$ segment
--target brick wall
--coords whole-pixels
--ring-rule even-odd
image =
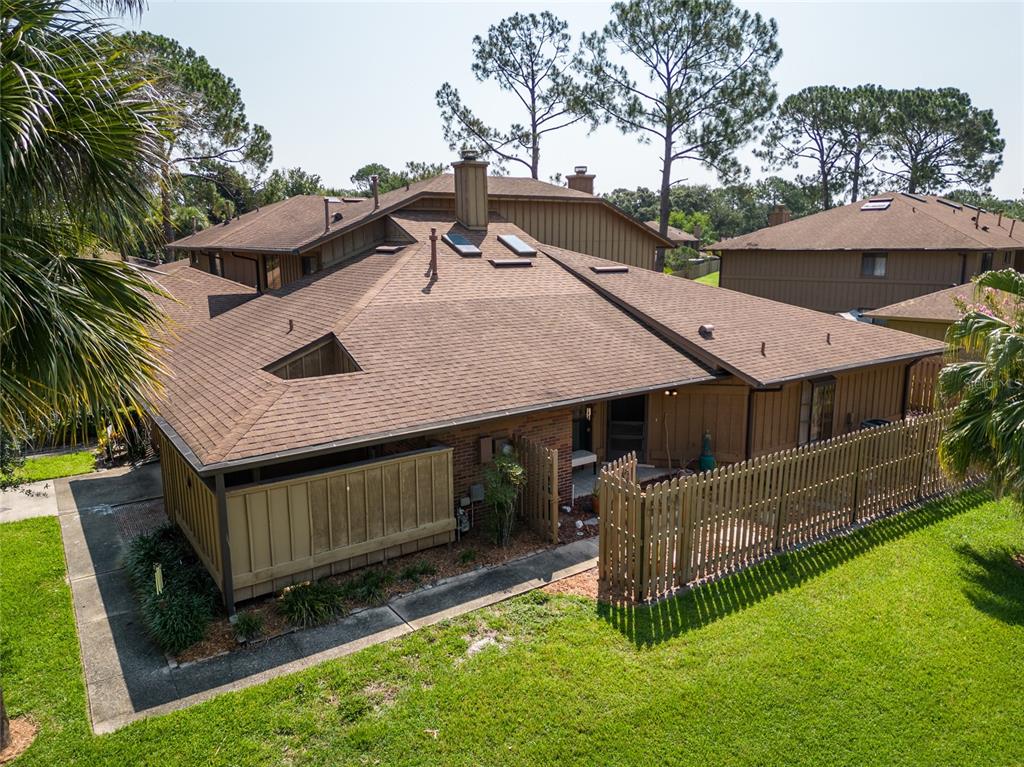
[[[522,436],[544,445],[558,450],[560,506],[571,504],[572,471],[571,466],[572,438],[572,411],[568,409],[559,410],[506,418],[488,422],[459,427],[432,435],[437,441],[453,448],[453,476],[456,501],[468,494],[470,485],[483,482],[484,465],[481,461],[480,442],[481,437],[507,438]]]

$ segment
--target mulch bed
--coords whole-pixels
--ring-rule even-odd
[[[14,760],[26,750],[33,742],[38,730],[37,725],[27,717],[19,717],[10,720],[10,740],[6,748],[0,751],[0,764],[6,764]]]
[[[491,544],[479,529],[475,529],[461,539],[447,546],[436,547],[390,560],[387,564],[372,565],[335,576],[330,576],[329,580],[340,585],[360,578],[367,569],[379,569],[391,574],[394,580],[384,588],[382,604],[402,595],[469,571],[501,564],[553,546],[528,529],[521,527],[514,532],[510,545],[503,548]],[[179,665],[199,661],[243,648],[235,637],[233,627],[225,615],[212,622],[204,639],[173,658]],[[260,637],[252,641],[249,645],[295,630],[276,610],[277,593],[264,596],[239,606],[239,612],[255,612],[261,617],[263,629]],[[401,578],[401,574],[408,566],[422,564],[430,565],[434,572],[415,581]],[[346,605],[349,611],[374,605],[351,601]]]
[[[573,595],[585,597],[596,601],[599,595],[598,586],[598,571],[596,567],[564,579],[554,582],[542,587],[543,592],[551,594]]]

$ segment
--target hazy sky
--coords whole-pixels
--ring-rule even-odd
[[[203,54],[241,87],[250,120],[263,124],[273,136],[274,167],[298,166],[320,174],[328,186],[347,186],[355,168],[374,160],[399,169],[406,160],[447,161],[453,159],[443,140],[433,95],[446,79],[459,88],[465,101],[485,117],[510,116],[517,102],[490,83],[477,83],[471,72],[471,37],[512,12],[551,10],[568,21],[574,35],[604,26],[610,5],[603,3],[271,3],[247,2],[206,3],[150,1],[149,11],[129,25],[175,38]],[[1003,167],[991,186],[998,196],[1024,196],[1024,2],[817,2],[744,2],[739,5],[777,19],[783,59],[773,72],[781,98],[811,84],[853,85],[870,82],[890,87],[956,87],[969,92],[976,106],[993,109],[1006,143]],[[620,186],[659,185],[659,152],[607,126],[591,134],[575,127],[552,134],[541,148],[542,178],[586,163],[595,174],[599,193]],[[712,173],[691,164],[677,167],[676,176],[694,182],[714,181]],[[747,148],[740,156],[758,177],[764,173]]]

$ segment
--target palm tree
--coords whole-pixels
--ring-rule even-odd
[[[155,233],[146,230],[155,178],[159,176],[164,129],[169,113],[139,73],[123,65],[122,45],[94,10],[136,11],[140,6],[134,1],[101,3],[92,9],[54,0],[0,0],[0,157],[0,350],[4,372],[0,384],[0,428],[14,438],[23,438],[33,430],[88,414],[118,421],[132,413],[153,393],[159,370],[158,345],[149,331],[160,315],[149,297],[156,290],[141,272],[125,264],[88,257],[87,252],[98,247],[115,249]]]
[[[954,403],[952,417],[939,445],[939,456],[944,468],[960,478],[977,469],[987,474],[999,492],[1005,492],[1024,504],[1024,275],[1012,269],[984,273],[976,282],[976,304],[965,307],[964,316],[950,327],[946,339],[951,354],[963,349],[971,359],[946,365],[939,374],[939,394],[944,403]]]
[[[150,333],[160,314],[149,298],[156,288],[139,272],[126,265],[92,258],[84,254],[98,246],[114,248],[144,237],[154,179],[160,171],[160,152],[168,111],[150,91],[145,80],[122,65],[121,45],[108,26],[94,16],[94,11],[137,11],[140,0],[112,0],[84,7],[57,0],[0,0],[0,337],[0,437],[19,439],[54,422],[66,423],[83,414],[107,417],[116,423],[133,415],[154,391],[159,372],[158,343]],[[7,716],[0,690],[0,742],[8,738]]]

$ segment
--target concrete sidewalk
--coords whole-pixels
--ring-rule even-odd
[[[212,659],[173,669],[145,634],[121,564],[126,540],[165,521],[159,495],[159,464],[57,482],[56,494],[78,628],[92,724],[96,734],[113,731],[136,719],[180,709],[223,693],[258,684],[411,632],[581,572],[596,565],[597,538],[584,539],[494,567],[472,571],[400,597],[384,606],[360,610],[333,624],[291,633]]]
[[[54,516],[58,515],[58,510],[54,480],[44,480],[39,482],[29,483],[20,490],[10,490],[0,492],[0,523],[14,522],[37,517]]]

